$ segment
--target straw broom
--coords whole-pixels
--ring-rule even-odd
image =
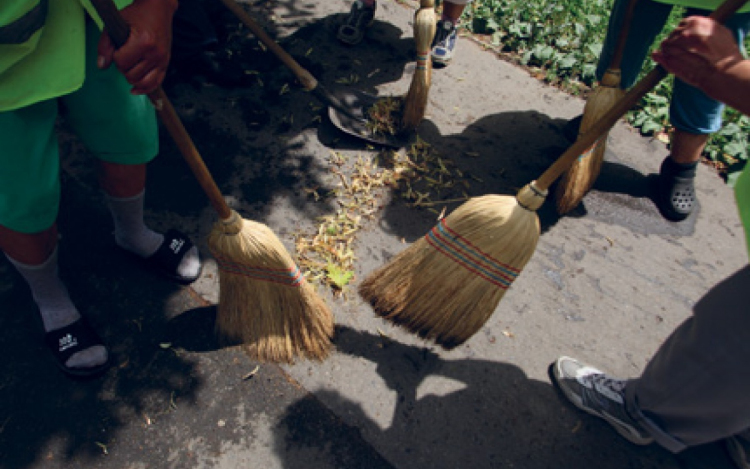
[[[433,0],[421,0],[419,10],[415,13],[414,35],[417,53],[416,66],[409,89],[404,99],[403,106],[403,113],[401,125],[403,131],[413,132],[418,127],[425,114],[431,81],[432,63],[430,55],[432,42],[436,31],[436,18]]]
[[[228,206],[168,98],[160,87],[149,96],[161,119],[219,216],[208,240],[209,247],[220,268],[220,298],[217,317],[217,331],[221,336],[244,344],[251,357],[261,361],[292,363],[298,357],[320,360],[326,357],[330,349],[333,332],[333,318],[331,312],[306,281],[281,242],[267,226],[256,222],[244,220]],[[119,47],[127,41],[129,29],[111,0],[92,0],[92,4],[104,22],[114,43]]]
[[[493,312],[507,289],[533,254],[539,235],[539,223],[535,210],[543,203],[546,192],[540,192],[531,184],[519,191],[517,197],[490,195],[470,199],[441,221],[425,236],[400,253],[387,264],[369,275],[358,288],[359,294],[372,305],[377,314],[428,340],[432,340],[449,350],[461,344],[479,330]]]
[[[630,25],[637,0],[630,0],[621,27],[611,62],[596,90],[592,92],[586,103],[579,129],[579,136],[584,133],[616,102],[624,96],[625,91],[621,89],[621,71],[620,67]],[[592,187],[600,172],[603,163],[608,133],[605,133],[588,153],[582,154],[562,176],[556,187],[555,196],[557,212],[562,215],[567,213],[575,208]]]
[[[495,310],[506,291],[533,254],[540,235],[539,221],[536,211],[543,204],[550,186],[578,157],[592,147],[622,116],[668,74],[658,65],[635,85],[598,120],[536,180],[526,185],[515,196],[489,195],[470,199],[445,218],[425,236],[400,253],[387,264],[368,275],[358,289],[360,295],[371,304],[378,315],[425,339],[432,340],[449,350],[463,343],[479,330]],[[711,16],[718,21],[724,21],[744,4],[746,0],[726,0]]]

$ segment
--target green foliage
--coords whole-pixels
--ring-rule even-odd
[[[517,59],[520,64],[541,72],[534,75],[576,94],[581,86],[595,86],[595,70],[606,33],[613,0],[476,0],[464,11],[465,25],[472,33],[482,35],[498,50],[509,54]],[[731,109],[726,109],[723,128],[711,137],[705,152],[706,157],[716,162],[716,167],[726,169],[730,185],[748,158],[748,143],[747,134],[750,129],[750,119]],[[673,82],[671,77],[664,80],[626,115],[627,120],[645,135],[665,135],[670,129],[668,111]],[[657,37],[651,49],[655,49],[680,20],[685,10],[678,7],[673,10],[662,33]],[[655,64],[648,58],[641,75],[645,75]]]
[[[331,284],[340,290],[342,290],[351,280],[354,274],[354,272],[342,269],[341,267],[334,264],[329,263],[327,267],[327,277]]]
[[[475,33],[489,36],[491,43],[501,50],[518,54],[521,64],[544,69],[547,75],[566,82],[579,80],[590,86],[594,81],[595,64],[602,46],[603,35],[596,33],[605,29],[612,0],[593,0],[585,2],[578,0],[562,0],[555,2],[544,0],[478,0],[470,14],[469,29]]]

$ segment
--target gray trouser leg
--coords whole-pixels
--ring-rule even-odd
[[[741,432],[750,427],[750,266],[746,266],[711,289],[694,307],[694,314],[677,328],[654,355],[640,378],[630,381],[626,387],[628,411],[650,432],[657,442],[672,452],[678,452],[688,447],[718,440]]]

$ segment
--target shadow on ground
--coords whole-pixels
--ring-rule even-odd
[[[177,288],[168,281],[146,271],[134,260],[116,250],[112,243],[109,213],[97,200],[98,194],[85,190],[67,178],[64,182],[63,205],[60,217],[60,257],[61,273],[76,304],[109,345],[114,358],[114,367],[100,378],[84,381],[71,380],[59,372],[42,340],[41,325],[27,287],[3,257],[0,270],[16,281],[5,284],[16,286],[0,293],[4,311],[0,318],[0,326],[6,332],[0,336],[0,353],[7,358],[0,363],[0,401],[4,404],[0,422],[0,466],[21,469],[45,461],[81,460],[102,455],[124,426],[150,419],[157,420],[172,411],[172,403],[178,400],[189,405],[195,394],[204,384],[195,371],[193,361],[177,355],[172,349],[163,347],[165,328],[171,315],[181,311],[189,302],[184,289]]]
[[[398,397],[389,424],[385,429],[368,416],[359,405],[331,389],[317,391],[315,396],[357,427],[395,467],[442,468],[470,467],[493,468],[521,467],[525,469],[572,468],[582,467],[641,468],[679,467],[689,468],[732,467],[719,445],[705,445],[675,456],[655,445],[640,447],[632,445],[621,438],[604,422],[579,411],[566,401],[551,384],[530,378],[518,367],[506,363],[472,359],[445,360],[427,348],[401,344],[384,337],[340,326],[337,331],[336,344],[338,352],[373,362],[380,377]],[[320,447],[331,443],[324,434],[317,434],[304,424],[308,403],[303,399],[289,408],[281,424],[289,435],[277,442],[278,453],[283,455],[286,445],[293,444]],[[428,381],[443,381],[447,392],[442,395],[420,393],[420,385]],[[597,455],[592,461],[592,447]]]
[[[485,116],[471,123],[458,135],[441,135],[436,125],[428,119],[421,124],[418,133],[441,157],[452,162],[467,178],[470,184],[445,192],[433,200],[453,200],[462,198],[464,194],[471,197],[494,194],[514,197],[520,188],[541,176],[567,149],[569,145],[560,132],[564,122],[532,110],[521,112],[502,112]],[[669,222],[660,214],[656,204],[656,175],[642,173],[619,161],[614,153],[608,151],[600,174],[592,190],[574,210],[562,216],[556,212],[553,184],[543,206],[537,211],[542,233],[552,229],[562,217],[589,218],[623,226],[632,231],[645,234],[668,234],[678,236],[688,236],[693,232],[698,210],[687,220],[679,223]],[[396,236],[412,241],[422,236],[434,226],[436,216],[434,211],[416,209],[401,199],[396,198],[385,208],[379,227]],[[459,206],[461,202],[445,203],[448,213]],[[357,139],[350,139],[347,143],[351,146]]]

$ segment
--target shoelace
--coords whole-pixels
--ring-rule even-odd
[[[598,384],[603,387],[610,389],[618,393],[622,394],[624,390],[626,384],[624,380],[616,379],[608,376],[604,374],[596,374],[589,377],[594,384]]]
[[[436,32],[436,37],[434,41],[435,44],[442,44],[448,37],[452,31],[453,27],[452,23],[446,21],[442,23],[442,27],[438,28]]]
[[[614,410],[613,407],[624,406],[624,391],[626,382],[618,379],[612,378],[604,374],[593,374],[583,377],[584,380],[588,381],[588,385],[584,385],[581,394],[582,401],[588,406],[599,407],[606,409]]]

